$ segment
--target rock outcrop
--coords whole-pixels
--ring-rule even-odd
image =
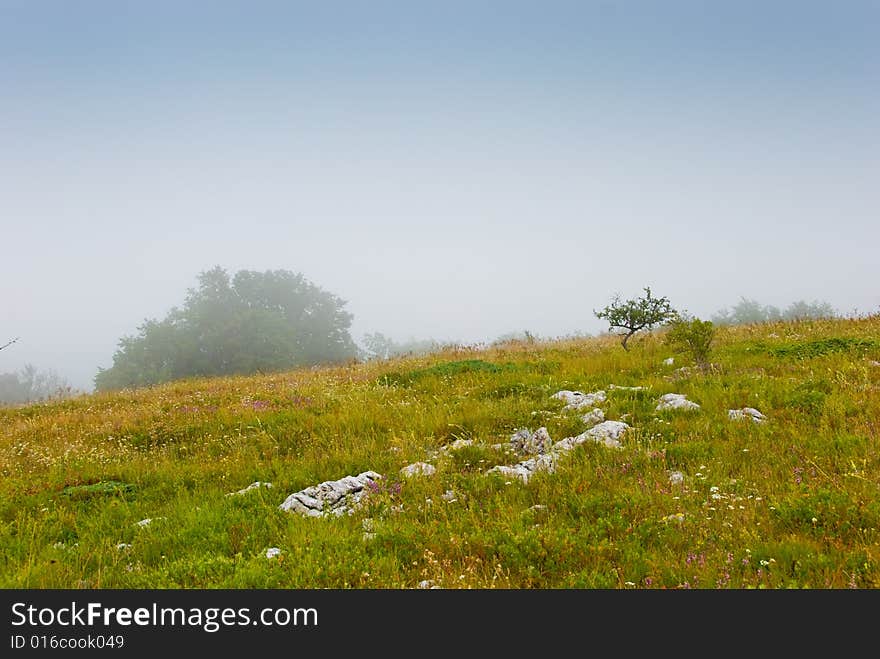
[[[410,478],[418,476],[433,476],[436,472],[436,467],[430,463],[422,462],[417,462],[403,467],[400,471],[401,475],[406,478]]]
[[[382,479],[382,475],[372,471],[366,471],[356,476],[348,476],[335,481],[326,481],[292,494],[278,507],[282,510],[294,512],[311,517],[321,517],[329,515],[339,516],[352,513],[366,493],[366,488]]]
[[[594,406],[598,403],[604,402],[607,398],[605,390],[600,390],[586,394],[579,391],[562,390],[550,397],[566,402],[565,410],[579,410]]]
[[[754,422],[758,423],[762,423],[766,421],[766,416],[756,409],[749,407],[745,407],[740,409],[734,409],[728,410],[728,417],[732,420],[737,420],[750,419]]]
[[[700,405],[688,400],[684,394],[672,393],[668,393],[661,396],[655,411],[674,410],[695,410],[700,408]]]
[[[544,454],[550,449],[552,442],[546,427],[541,427],[533,433],[529,430],[525,428],[519,430],[512,435],[510,439],[511,448],[518,453],[526,455]]]

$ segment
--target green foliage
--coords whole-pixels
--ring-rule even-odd
[[[829,383],[825,381],[816,382],[812,381],[808,381],[800,384],[785,396],[783,403],[787,407],[796,408],[799,412],[814,418],[821,414],[824,407],[826,398],[831,392],[831,387]]]
[[[624,301],[620,300],[619,296],[615,296],[611,304],[607,306],[602,310],[594,313],[597,318],[607,320],[610,330],[621,329],[621,342],[624,349],[628,350],[627,341],[637,332],[644,329],[650,329],[675,317],[676,313],[666,297],[652,297],[650,287],[644,287],[645,296]]]
[[[62,491],[62,495],[71,499],[86,499],[103,496],[118,496],[132,494],[136,489],[134,485],[112,480],[107,481],[100,481],[92,484],[71,486],[65,487]]]
[[[783,358],[808,359],[819,357],[838,352],[863,352],[878,346],[877,342],[870,339],[866,339],[846,337],[832,337],[813,341],[790,343],[772,348],[768,351],[774,356]]]
[[[149,385],[189,377],[271,372],[302,366],[347,360],[356,356],[356,349],[348,330],[353,316],[343,310],[344,302],[304,279],[302,275],[282,270],[260,272],[240,271],[231,279],[223,269],[216,267],[200,274],[198,289],[189,289],[183,309],[174,308],[162,321],[146,320],[139,328],[139,335],[122,337],[111,368],[101,369],[95,379],[96,390],[104,390]]]
[[[670,328],[665,337],[665,343],[678,352],[690,355],[699,367],[703,367],[707,365],[712,343],[715,337],[716,331],[712,322],[684,316],[680,316],[670,323]]]
[[[433,366],[401,373],[389,373],[379,377],[378,382],[384,385],[408,386],[423,378],[437,377],[446,379],[464,374],[475,373],[498,373],[516,368],[512,365],[508,364],[501,365],[479,360],[463,360],[457,361],[440,363]]]

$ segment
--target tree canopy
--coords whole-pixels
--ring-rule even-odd
[[[121,338],[110,369],[100,369],[95,379],[96,390],[148,385],[186,377],[226,375],[276,371],[303,366],[342,361],[355,357],[357,349],[349,333],[352,315],[344,309],[345,301],[309,282],[300,274],[281,269],[262,272],[243,270],[231,277],[219,266],[198,275],[198,287],[188,290],[183,308],[173,308],[163,320],[148,319],[138,328],[139,334]]]
[[[712,321],[717,325],[733,325],[757,323],[785,320],[797,320],[827,318],[837,317],[837,313],[830,303],[825,301],[815,300],[811,303],[801,300],[792,303],[782,311],[774,305],[762,305],[757,300],[744,297],[741,297],[740,301],[730,309],[724,308],[712,316]]]
[[[666,322],[676,317],[676,312],[666,297],[652,297],[651,287],[644,287],[645,296],[633,299],[622,301],[619,296],[615,296],[611,304],[600,311],[594,311],[596,317],[607,321],[611,330],[620,330],[621,342],[624,349],[628,350],[627,342],[638,331],[651,329],[655,326]]]

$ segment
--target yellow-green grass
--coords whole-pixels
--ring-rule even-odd
[[[0,588],[415,588],[424,580],[445,588],[872,588],[880,585],[880,365],[880,316],[721,328],[711,358],[713,369],[676,375],[682,356],[670,367],[660,333],[636,339],[627,353],[613,337],[502,344],[484,349],[451,349],[432,355],[260,376],[182,381],[146,389],[106,393],[0,411]],[[555,441],[584,431],[580,415],[550,396],[561,389],[606,390],[605,415],[631,424],[620,450],[589,442],[567,453],[554,473],[538,473],[527,484],[487,471],[492,465],[517,461],[491,444],[505,443],[517,428],[546,426]],[[350,516],[308,519],[277,508],[290,492],[368,470],[385,474],[385,485]],[[655,412],[657,397],[666,392],[683,393],[702,407],[694,412]],[[425,459],[439,467],[435,476],[404,480],[399,468]],[[728,420],[728,409],[755,407],[769,417],[765,424]],[[436,449],[459,438],[477,440],[475,446],[429,460]],[[274,484],[239,496],[224,496],[258,480]],[[683,485],[670,484],[670,469],[684,473]],[[608,388],[610,384],[647,387],[642,392]],[[266,559],[268,547],[281,548],[281,557]]]

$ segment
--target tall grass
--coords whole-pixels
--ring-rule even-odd
[[[481,349],[445,349],[442,353],[264,376],[182,381],[146,389],[92,395],[0,411],[0,587],[30,588],[415,588],[421,582],[447,588],[870,588],[880,585],[880,365],[880,316],[857,319],[792,322],[720,328],[708,369],[683,372],[662,363],[670,354],[658,334],[636,339],[627,353],[613,337],[539,342],[510,342]],[[486,471],[517,460],[496,447],[518,428],[546,426],[555,441],[584,431],[579,412],[567,411],[551,395],[561,389],[608,390],[605,417],[630,423],[622,450],[586,443],[568,454],[554,473],[539,473],[526,484]],[[350,516],[308,519],[277,509],[287,495],[314,484],[367,470],[380,472],[401,488],[384,488]],[[655,412],[657,397],[668,392],[682,393],[702,407],[694,412]],[[403,480],[399,468],[416,461],[432,461],[439,469],[434,476]],[[769,418],[765,424],[728,420],[728,409],[756,407]],[[458,438],[477,443],[457,453],[437,450]],[[239,496],[225,496],[257,480],[274,484]],[[643,386],[643,390],[608,389],[610,384]],[[266,559],[269,546],[282,549],[279,558]],[[684,483],[670,483],[672,470],[683,473]]]

